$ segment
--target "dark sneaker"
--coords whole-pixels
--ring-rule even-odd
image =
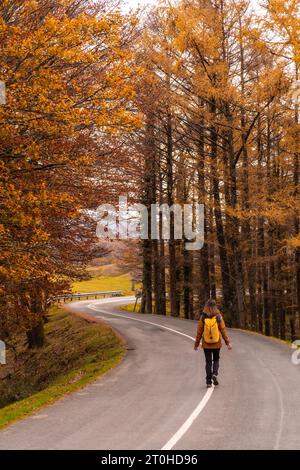
[[[214,374],[212,377],[213,383],[215,386],[219,385],[219,383],[216,376]]]
[[[210,384],[209,382],[207,385],[207,388],[211,388],[212,386],[211,382]]]

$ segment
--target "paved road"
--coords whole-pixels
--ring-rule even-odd
[[[205,387],[203,370],[204,366],[203,353],[193,351],[192,339],[195,335],[196,322],[148,315],[139,315],[122,312],[119,306],[131,300],[123,298],[72,303],[72,308],[104,320],[121,333],[128,342],[128,353],[122,363],[104,377],[82,390],[71,395],[30,417],[0,432],[0,449],[182,449],[300,449],[300,410],[299,401],[300,367],[291,364],[291,349],[282,343],[253,334],[236,331],[230,331],[235,350],[229,352],[223,347],[220,386],[207,392]]]

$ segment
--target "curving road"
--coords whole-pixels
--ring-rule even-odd
[[[127,340],[128,352],[122,363],[106,375],[88,387],[65,398],[26,419],[0,431],[0,449],[160,449],[300,449],[300,412],[299,401],[300,367],[291,363],[291,349],[283,343],[254,334],[237,331],[229,331],[235,349],[230,352],[222,348],[220,386],[207,391],[204,381],[204,360],[202,351],[196,352],[192,348],[197,326],[195,322],[173,318],[125,313],[120,310],[120,305],[131,302],[131,298],[79,302],[69,304],[73,310],[90,314],[114,327]]]

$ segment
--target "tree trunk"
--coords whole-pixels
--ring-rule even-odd
[[[153,252],[154,256],[153,263],[154,288],[155,292],[155,313],[162,315],[166,315],[166,291],[165,268],[165,250],[164,241],[162,237],[163,222],[162,213],[160,212],[159,216],[158,239],[153,241]],[[158,175],[158,197],[156,198],[156,202],[158,199],[160,206],[163,202],[163,198],[162,191],[163,191],[162,178],[160,166],[160,160],[156,166],[156,175]]]
[[[205,185],[205,157],[204,134],[204,120],[202,116],[200,119],[198,134],[198,163],[197,167],[198,173],[198,192],[199,204],[204,204],[204,245],[200,251],[199,255],[200,271],[199,301],[199,304],[203,306],[205,302],[210,296],[210,279],[209,262],[208,245],[207,212],[205,194],[206,194]]]
[[[174,213],[175,212],[171,211],[170,216],[170,229],[169,252],[169,276],[170,298],[170,303],[171,315],[176,317],[179,316],[177,293],[177,270],[176,247],[176,242],[174,236]],[[167,196],[169,208],[173,207],[174,201],[174,194],[173,157],[173,146],[172,123],[172,117],[169,111],[167,118],[166,132],[167,134]]]
[[[216,246],[213,240],[212,241],[213,231],[213,210],[212,206],[209,210],[209,212],[210,222],[208,232],[209,230],[208,237],[208,243],[209,243],[208,247],[209,269],[209,271],[210,289],[208,293],[210,298],[215,299],[217,299],[217,290],[216,267]],[[208,296],[207,298],[204,300],[208,300]]]
[[[187,319],[193,319],[194,315],[193,308],[193,259],[192,252],[184,248],[184,252],[183,254],[184,258],[183,275],[183,294],[184,316]]]
[[[232,292],[229,271],[228,259],[223,222],[219,186],[218,165],[217,161],[218,155],[217,151],[218,137],[215,126],[212,124],[210,128],[211,156],[211,172],[212,188],[214,200],[214,215],[216,227],[216,234],[218,243],[220,260],[222,282],[223,300],[223,310],[227,312],[232,318],[234,315],[234,305],[232,297]],[[210,111],[213,116],[216,112],[216,107],[215,100],[211,99]]]
[[[234,213],[236,209],[237,205],[237,172],[233,142],[233,137],[232,130],[227,132],[228,144],[229,163],[230,175],[230,187],[231,191],[230,198],[230,208],[233,212],[233,213],[229,218],[229,226],[227,232],[227,238],[229,243],[233,266],[234,287],[235,293],[235,308],[236,312],[235,319],[235,326],[240,327],[245,327],[246,320],[246,316],[244,298],[244,280],[241,245],[240,240],[239,221],[237,217]],[[232,116],[227,108],[225,114],[230,123],[232,120]]]
[[[298,319],[300,316],[300,247],[296,247],[295,252],[295,269],[296,287],[296,291],[297,307]],[[299,197],[299,175],[300,171],[299,160],[300,157],[298,152],[294,152],[294,194],[296,202]],[[294,226],[295,236],[299,235],[300,229],[299,210],[299,206],[296,210],[294,222]],[[295,123],[298,129],[299,125],[299,107],[297,102],[295,109]],[[297,83],[299,79],[298,67],[296,65],[296,69],[295,78]]]
[[[36,348],[42,348],[44,345],[45,338],[44,329],[44,322],[42,318],[37,325],[33,327],[30,331],[27,332],[28,347],[31,349]]]
[[[144,191],[142,202],[147,207],[148,213],[148,239],[143,240],[143,290],[140,313],[153,313],[153,304],[152,300],[153,280],[152,271],[153,259],[151,233],[151,205],[155,200],[155,150],[154,127],[154,117],[152,113],[148,113],[147,120],[144,143],[145,153]]]

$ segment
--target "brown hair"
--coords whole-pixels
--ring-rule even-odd
[[[217,304],[215,300],[213,299],[209,299],[206,303],[204,308],[203,311],[206,314],[210,316],[218,315],[220,312],[217,306]]]

